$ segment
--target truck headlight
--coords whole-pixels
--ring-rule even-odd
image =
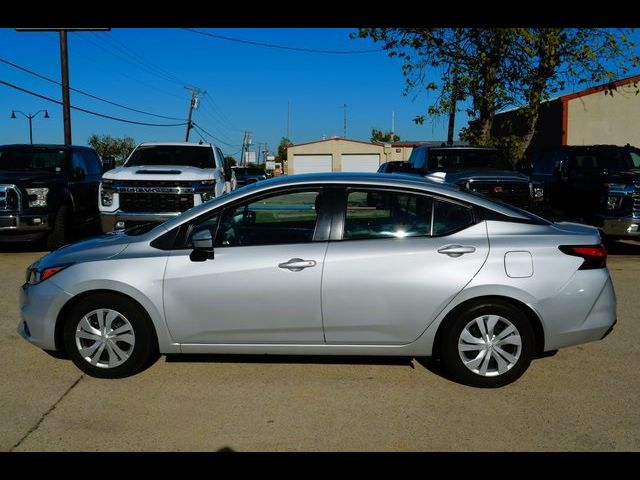
[[[209,191],[211,192],[204,192],[200,193],[202,203],[203,202],[205,202],[214,198],[215,198],[215,192],[213,191]]]
[[[49,188],[27,188],[28,202],[28,207],[43,207],[47,206],[47,195],[49,191]]]
[[[533,190],[533,196],[534,200],[539,201],[543,200],[544,198],[544,188],[542,187],[534,187]]]
[[[617,210],[621,205],[623,197],[619,196],[614,196],[608,195],[607,200],[606,206],[607,210]]]
[[[113,199],[114,191],[112,190],[101,190],[101,202],[102,206],[108,207],[113,205]]]

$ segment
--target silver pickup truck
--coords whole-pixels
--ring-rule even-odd
[[[123,229],[149,222],[162,222],[210,199],[224,194],[236,188],[235,176],[219,147],[209,144],[177,143],[143,143],[137,146],[122,166],[109,171],[103,175],[98,200],[101,219],[101,225],[104,232]]]

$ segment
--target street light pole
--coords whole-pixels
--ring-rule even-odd
[[[40,113],[44,112],[44,118],[50,118],[47,110],[40,110],[34,114],[25,114],[24,112],[17,110],[12,110],[11,119],[15,119],[18,117],[14,114],[19,113],[27,118],[29,122],[29,132],[30,144],[33,144],[32,123],[32,119]]]

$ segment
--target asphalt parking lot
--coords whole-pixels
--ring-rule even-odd
[[[0,451],[216,451],[222,449],[246,451],[640,451],[640,312],[640,243],[626,242],[612,246],[609,264],[618,297],[618,323],[612,334],[602,341],[561,350],[556,355],[534,361],[527,373],[516,383],[498,390],[481,390],[455,384],[415,359],[287,357],[258,358],[221,356],[165,357],[137,376],[121,380],[98,380],[81,374],[70,361],[56,359],[19,338],[16,330],[19,320],[17,296],[27,266],[43,253],[0,246],[0,361]]]

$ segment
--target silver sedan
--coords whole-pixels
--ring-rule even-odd
[[[479,387],[499,387],[520,378],[537,354],[604,338],[616,322],[615,294],[606,264],[606,254],[596,228],[570,223],[552,223],[518,209],[468,192],[410,176],[375,174],[319,174],[283,177],[251,185],[194,208],[162,224],[144,226],[83,241],[52,252],[29,267],[21,295],[21,336],[42,349],[66,353],[80,369],[92,376],[107,378],[125,377],[146,368],[158,353],[205,353],[435,356],[455,380]]]

